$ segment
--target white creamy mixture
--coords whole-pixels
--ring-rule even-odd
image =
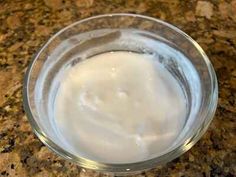
[[[140,161],[162,153],[170,148],[184,126],[186,114],[186,101],[182,90],[179,84],[175,79],[159,62],[154,60],[153,56],[128,52],[111,52],[97,55],[77,64],[66,72],[61,81],[60,86],[55,101],[55,120],[58,132],[65,143],[66,148],[71,152],[89,159],[109,163],[124,163]]]

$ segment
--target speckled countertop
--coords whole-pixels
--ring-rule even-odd
[[[22,177],[31,176],[46,177],[99,176],[108,176],[91,171],[82,169],[60,158],[47,149],[32,132],[22,107],[22,79],[32,55],[35,53],[50,36],[63,27],[83,18],[102,13],[119,12],[124,12],[137,13],[159,18],[171,23],[183,30],[195,39],[203,47],[213,64],[217,74],[219,82],[219,102],[217,111],[214,119],[207,132],[195,146],[189,151],[180,157],[164,166],[160,166],[154,169],[139,175],[139,177],[170,176],[176,177],[183,176],[203,177],[218,176],[225,176],[229,177],[236,176],[236,139],[235,135],[236,131],[236,0],[219,0],[203,1],[191,0],[191,1],[179,0],[73,0],[0,0],[0,176],[17,176]]]

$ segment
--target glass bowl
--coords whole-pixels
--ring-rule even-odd
[[[217,106],[218,92],[217,79],[213,68],[207,56],[199,45],[193,39],[176,27],[163,21],[153,18],[145,16],[133,14],[125,14],[107,14],[88,18],[74,23],[61,30],[48,40],[48,41],[34,57],[28,68],[25,78],[23,90],[23,97],[24,107],[29,121],[35,133],[42,142],[58,155],[77,164],[82,167],[104,172],[112,172],[118,174],[123,174],[141,171],[152,168],[158,165],[171,161],[191,148],[200,138],[207,129],[214,115]],[[132,163],[106,163],[94,161],[74,154],[64,148],[60,139],[54,131],[52,116],[53,104],[50,92],[56,94],[59,84],[52,88],[54,80],[60,71],[67,66],[75,64],[90,56],[104,52],[115,51],[118,50],[132,51],[140,53],[151,53],[155,52],[158,58],[170,72],[181,84],[188,101],[188,114],[186,118],[185,126],[172,147],[162,154],[144,161]],[[135,38],[128,38],[118,43],[113,42],[120,37],[122,31],[128,34],[126,36],[139,35],[153,41],[160,41],[166,44],[164,47],[159,45],[142,44]],[[185,56],[193,67],[194,71],[188,68],[186,64],[182,61],[180,56]],[[169,51],[167,46],[170,46],[179,52],[175,53]]]

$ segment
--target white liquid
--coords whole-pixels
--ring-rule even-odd
[[[66,72],[61,81],[60,86],[55,101],[55,120],[58,132],[65,143],[66,149],[75,154],[93,160],[110,163],[124,163],[135,162],[148,159],[159,154],[163,154],[173,143],[180,133],[185,123],[186,112],[186,101],[182,90],[179,84],[171,74],[150,55],[138,54],[127,52],[114,52],[97,55],[77,64]]]

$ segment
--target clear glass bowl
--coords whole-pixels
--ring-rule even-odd
[[[218,90],[216,75],[212,66],[208,58],[200,46],[189,36],[174,26],[157,19],[140,15],[130,14],[107,14],[88,18],[74,23],[58,32],[52,37],[48,41],[36,55],[32,61],[25,76],[23,92],[24,107],[30,123],[34,131],[41,141],[53,151],[66,159],[76,163],[80,166],[86,168],[106,172],[112,172],[122,174],[140,171],[154,167],[172,160],[187,151],[196,143],[206,130],[212,119],[217,106]],[[121,164],[111,164],[93,161],[73,154],[66,150],[62,145],[53,128],[52,112],[53,104],[51,101],[52,83],[59,72],[65,67],[80,62],[84,58],[104,52],[115,51],[120,50],[132,51],[140,53],[149,53],[155,52],[159,59],[163,64],[177,79],[182,86],[188,101],[188,114],[184,128],[175,143],[173,147],[163,154],[141,162]],[[131,36],[134,34],[142,36],[154,41],[160,41],[177,50],[179,53],[170,53],[166,55],[161,54],[168,48],[158,48],[158,46],[140,44],[136,38],[128,39],[118,43],[114,43],[115,39],[119,38],[121,30]],[[194,71],[185,66],[178,55],[184,55],[195,69]],[[53,90],[56,94],[57,89]],[[52,88],[58,88],[58,86]]]

